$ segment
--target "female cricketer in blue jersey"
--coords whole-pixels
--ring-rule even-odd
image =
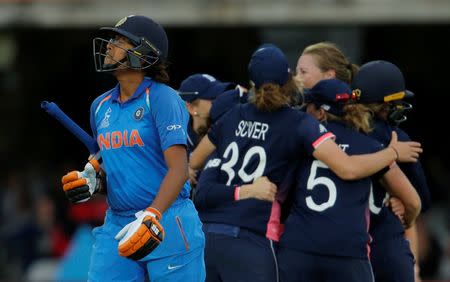
[[[102,34],[94,40],[94,57],[97,71],[112,71],[118,81],[117,86],[98,97],[91,106],[91,126],[98,143],[107,185],[107,197],[109,205],[104,224],[94,230],[95,241],[89,273],[89,281],[144,281],[146,275],[150,281],[203,281],[205,277],[204,262],[204,237],[198,215],[189,197],[188,172],[186,146],[186,134],[188,115],[184,103],[174,90],[167,86],[168,78],[165,61],[168,49],[168,41],[164,29],[154,21],[144,16],[129,16],[119,21],[115,26],[101,29]],[[98,163],[91,160],[82,172],[72,172],[63,177],[64,190],[72,202],[86,201],[99,190]]]
[[[306,155],[312,155],[323,161],[343,179],[357,179],[371,175],[387,166],[397,158],[397,152],[413,161],[421,150],[416,143],[402,144],[395,142],[395,133],[392,143],[386,149],[370,155],[358,156],[348,156],[332,140],[333,136],[323,125],[307,114],[291,108],[290,104],[296,96],[297,90],[292,79],[286,58],[280,49],[273,45],[265,44],[256,50],[249,63],[249,74],[253,85],[248,104],[237,105],[216,122],[191,156],[190,165],[195,169],[201,168],[210,154],[215,151],[219,159],[221,172],[220,181],[230,188],[220,194],[224,197],[224,202],[208,213],[206,221],[219,224],[211,227],[210,233],[227,230],[229,234],[218,239],[214,245],[228,244],[229,253],[233,251],[233,246],[228,242],[235,242],[238,247],[234,249],[234,259],[239,261],[239,267],[228,273],[229,281],[248,281],[247,273],[250,269],[259,275],[251,281],[274,281],[278,280],[276,260],[274,260],[274,245],[272,241],[265,238],[267,231],[271,231],[273,226],[267,227],[272,204],[255,199],[240,200],[242,190],[241,185],[249,184],[259,177],[266,176],[277,186],[282,183],[291,166],[296,164],[297,160]],[[215,280],[224,279],[223,276]]]
[[[368,204],[372,182],[369,177],[354,181],[345,181],[329,170],[325,164],[311,157],[306,156],[301,160],[298,172],[298,182],[291,211],[285,223],[285,230],[281,238],[278,256],[281,281],[353,282],[364,281],[374,281],[369,259],[369,219]],[[383,146],[365,134],[371,131],[370,124],[371,114],[362,104],[345,105],[352,97],[352,92],[347,83],[334,79],[320,81],[304,96],[307,103],[307,112],[313,115],[335,134],[337,143],[348,155],[373,153],[381,150]],[[412,185],[395,163],[390,169],[379,173],[373,181],[379,181],[380,176],[392,193],[402,200],[407,207],[405,217],[407,225],[412,224],[420,209],[420,200]]]
[[[374,130],[370,136],[383,144],[387,144],[390,140],[388,132],[395,130],[398,134],[400,140],[410,141],[409,136],[397,126],[405,120],[404,111],[412,107],[401,100],[414,94],[405,89],[404,76],[396,65],[386,61],[374,61],[364,64],[356,75],[352,84],[355,92],[359,97],[359,101],[367,105],[374,114]],[[405,239],[405,228],[399,218],[385,205],[389,195],[375,182],[370,208],[371,218],[370,233],[373,239],[371,245],[371,261],[373,268],[376,282],[412,282],[418,274],[415,270],[414,259],[410,244],[415,244],[417,239],[409,242]],[[422,201],[422,211],[426,210],[430,203],[430,196],[423,170],[419,162],[399,164],[400,166],[417,191]],[[406,231],[414,235],[414,226]]]

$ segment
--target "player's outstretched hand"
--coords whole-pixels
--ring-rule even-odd
[[[406,142],[399,142],[397,138],[397,134],[394,130],[392,133],[391,143],[390,141],[389,147],[393,148],[396,151],[397,155],[397,162],[417,162],[420,153],[424,152],[423,151],[419,142],[410,141]]]
[[[159,221],[162,217],[160,212],[154,208],[150,207],[145,210],[136,213],[136,219],[122,228],[115,237],[116,240],[120,240],[118,246],[119,255],[135,260],[140,260],[149,254],[161,243],[164,238],[164,230]]]
[[[275,196],[277,191],[277,186],[269,180],[265,175],[254,180],[255,181],[251,184],[241,186],[239,193],[239,199],[253,198],[266,201],[272,202],[275,200]]]
[[[70,202],[75,203],[79,203],[84,202],[90,199],[92,195],[99,191],[101,187],[100,165],[96,159],[91,159],[85,166],[84,171],[72,171],[68,173],[62,177],[63,190],[65,191],[66,196]]]

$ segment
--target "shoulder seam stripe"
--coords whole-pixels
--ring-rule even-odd
[[[111,94],[107,96],[103,99],[101,101],[97,107],[96,112],[95,110],[95,114],[96,116],[98,112],[103,103],[111,98]]]

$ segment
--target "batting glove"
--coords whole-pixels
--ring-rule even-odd
[[[63,190],[65,191],[66,196],[70,202],[75,203],[79,203],[84,202],[90,199],[93,194],[97,193],[101,189],[102,185],[100,164],[95,159],[91,159],[85,166],[84,171],[72,171],[62,177]]]
[[[116,240],[120,240],[118,246],[119,255],[135,260],[140,260],[149,254],[161,243],[164,238],[164,230],[159,221],[161,218],[161,213],[156,209],[151,207],[143,211],[141,211],[135,214],[137,219],[128,224],[119,231],[115,237]]]

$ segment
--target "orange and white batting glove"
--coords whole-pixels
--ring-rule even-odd
[[[164,230],[159,221],[162,217],[161,213],[155,208],[150,207],[145,210],[137,213],[135,215],[137,219],[123,227],[117,234],[115,237],[116,240],[120,240],[118,246],[119,255],[135,260],[140,260],[149,254],[161,243],[164,238]]]
[[[62,179],[63,189],[66,195],[70,202],[75,203],[80,203],[89,200],[92,196],[94,194],[101,190],[102,184],[102,177],[100,174],[101,169],[98,161],[92,158],[85,166],[83,171],[72,171],[63,176]]]

